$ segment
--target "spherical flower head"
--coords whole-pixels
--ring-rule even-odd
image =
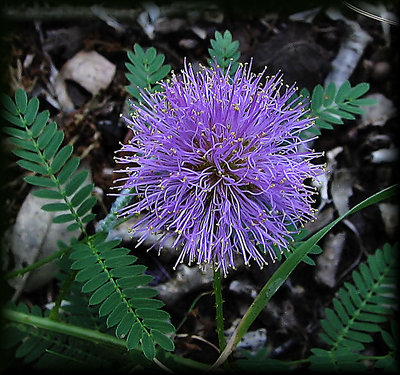
[[[239,66],[233,78],[219,68],[202,68],[197,74],[186,62],[182,73],[161,84],[163,91],[151,94],[142,92],[143,102],[138,105],[132,103],[132,117],[126,120],[133,133],[133,138],[119,150],[125,154],[116,160],[127,167],[118,171],[127,173],[119,182],[118,188],[130,189],[135,198],[132,204],[120,210],[121,217],[142,214],[132,229],[141,233],[139,244],[153,233],[162,233],[157,244],[161,250],[165,241],[172,236],[180,252],[177,262],[196,262],[201,266],[212,264],[226,275],[230,266],[234,268],[238,255],[243,257],[245,264],[252,260],[262,267],[269,259],[276,259],[276,250],[286,249],[293,236],[304,223],[314,217],[315,211],[312,207],[314,190],[303,182],[321,174],[321,168],[310,161],[322,155],[309,149],[299,134],[312,125],[312,119],[305,117],[304,103],[288,105],[288,100],[297,89],[283,84],[281,76],[264,77],[264,72],[255,76],[247,66]]]

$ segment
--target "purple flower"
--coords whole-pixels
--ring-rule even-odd
[[[304,184],[305,179],[312,179],[322,172],[320,167],[310,162],[321,155],[308,148],[298,134],[312,125],[312,119],[303,117],[305,104],[299,103],[292,108],[286,103],[297,89],[283,84],[281,76],[266,77],[266,82],[262,84],[264,73],[256,75],[244,66],[239,67],[233,78],[218,69],[203,68],[196,74],[186,63],[181,75],[172,74],[172,79],[162,83],[163,93],[144,93],[141,105],[132,104],[133,111],[132,118],[126,120],[134,134],[130,142],[122,147],[123,156],[116,158],[119,163],[126,164],[126,176],[118,180],[120,188],[134,188],[135,202],[121,210],[120,216],[142,215],[131,230],[140,232],[142,242],[151,233],[158,232],[163,234],[157,244],[161,246],[172,235],[175,239],[174,246],[180,245],[180,253],[177,263],[182,262],[187,258],[189,264],[195,261],[200,265],[213,264],[226,275],[229,267],[234,267],[236,254],[241,254],[246,265],[252,259],[261,267],[268,263],[263,254],[268,252],[271,259],[277,258],[274,248],[286,249],[291,238],[305,222],[313,219],[315,211],[311,206],[315,189]]]

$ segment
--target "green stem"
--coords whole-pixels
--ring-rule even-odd
[[[222,297],[221,274],[220,270],[216,270],[214,265],[213,271],[214,283],[214,290],[216,305],[216,316],[217,330],[220,352],[223,351],[226,345],[225,335],[224,334],[223,301]]]
[[[104,231],[110,231],[119,224],[121,223],[116,221],[118,220],[117,214],[119,210],[129,204],[132,199],[132,194],[134,191],[134,189],[128,189],[128,188],[121,191],[119,196],[118,196],[112,205],[109,213],[104,219],[100,221],[96,229],[97,232]],[[129,218],[124,219],[128,220]],[[121,220],[121,222],[123,221],[125,220]]]
[[[6,280],[11,279],[22,275],[26,273],[34,270],[39,267],[56,259],[61,257],[65,254],[71,249],[69,248],[66,248],[54,253],[49,256],[44,258],[33,264],[21,269],[10,272],[9,272],[2,277]]]
[[[65,323],[55,321],[50,319],[15,311],[8,309],[4,309],[3,314],[4,318],[12,321],[29,325],[39,328],[85,340],[107,345],[114,345],[126,348],[126,344],[125,341],[116,337],[93,330]]]
[[[92,342],[96,344],[118,347],[126,352],[126,341],[118,338],[98,331],[77,326],[66,323],[55,321],[51,319],[11,310],[11,309],[6,308],[2,310],[3,316],[7,320],[32,326],[36,328],[43,329],[65,335]],[[166,355],[170,361],[178,366],[184,366],[189,368],[203,371],[209,368],[209,365],[169,353]],[[132,351],[137,352],[138,355],[143,355],[140,349],[133,349]]]
[[[51,310],[49,315],[49,319],[56,321],[60,320],[59,319],[59,310],[62,302],[65,298],[73,282],[78,271],[72,270],[71,270],[68,275],[61,287],[53,308]]]

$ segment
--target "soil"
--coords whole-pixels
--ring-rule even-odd
[[[2,38],[6,53],[2,55],[4,91],[11,94],[16,87],[22,87],[31,95],[39,95],[41,109],[50,109],[51,117],[65,131],[65,142],[74,142],[74,153],[88,162],[100,203],[93,209],[99,221],[107,214],[114,199],[109,193],[115,177],[114,153],[129,137],[129,132],[120,117],[126,98],[126,53],[136,42],[144,48],[152,46],[165,55],[165,59],[177,73],[182,68],[184,58],[193,63],[207,64],[209,41],[216,31],[230,30],[234,38],[240,42],[241,61],[246,62],[253,56],[253,70],[261,71],[266,64],[270,73],[282,69],[287,82],[296,81],[299,87],[313,88],[318,83],[322,84],[346,35],[345,22],[331,20],[322,6],[311,22],[293,21],[288,17],[295,12],[312,9],[315,4],[305,4],[292,9],[286,6],[245,10],[241,7],[180,7],[173,3],[161,6],[164,21],[158,23],[152,40],[135,18],[118,20],[119,27],[98,17],[82,18],[71,17],[59,7],[59,19],[48,19],[44,10],[36,21],[21,13],[21,18],[6,18],[9,28]],[[316,276],[318,268],[302,262],[272,299],[270,304],[252,325],[251,330],[266,329],[266,344],[273,358],[293,360],[310,356],[310,348],[324,346],[318,335],[320,329],[319,322],[341,284],[351,278],[351,271],[386,242],[394,243],[396,235],[389,232],[379,207],[375,205],[359,212],[337,226],[331,233],[346,236],[339,256],[337,269],[333,273],[334,285],[327,285]],[[352,175],[350,207],[398,180],[397,162],[374,163],[371,158],[373,152],[383,148],[398,146],[397,139],[398,118],[397,114],[380,126],[371,124],[363,125],[359,119],[335,126],[335,130],[324,130],[313,146],[318,152],[343,147],[336,157],[336,170],[348,169]],[[379,93],[397,104],[398,88],[395,77],[398,66],[398,28],[360,15],[343,5],[339,9],[350,19],[357,22],[372,37],[349,79],[352,86],[362,82],[370,82],[370,93]],[[181,296],[175,305],[166,305],[175,325],[187,318],[178,333],[201,336],[206,342],[183,336],[176,341],[176,354],[211,363],[219,356],[209,343],[216,344],[214,300],[211,294],[212,285],[205,284]],[[67,114],[46,98],[45,92],[52,83],[52,66],[58,70],[79,51],[96,51],[116,66],[116,72],[110,84],[95,97],[76,82],[67,81],[67,90],[75,108]],[[256,266],[240,269],[223,281],[226,317],[225,326],[230,327],[252,301],[251,296],[230,290],[233,280],[239,280],[258,292],[278,265],[259,270]],[[7,181],[2,188],[5,193],[3,227],[10,227],[14,222],[19,209],[30,188],[23,180],[23,173],[7,150],[5,151],[3,171]],[[174,277],[174,258],[162,264],[155,251],[147,253],[144,247],[132,251],[141,255],[141,260],[157,278],[157,283],[163,283]],[[56,298],[58,286],[54,279],[32,293],[22,293],[19,300],[43,306]],[[329,199],[319,212],[319,219],[325,212],[331,220],[338,216],[337,208],[331,200],[333,174],[328,182]],[[380,355],[381,343],[378,335],[376,341],[366,346],[370,355]],[[395,14],[398,10],[397,2],[386,2],[387,9]],[[202,297],[192,311],[188,313],[191,304],[202,292],[210,292]],[[319,243],[323,249],[329,246],[328,240]],[[125,242],[125,246],[134,249],[134,243]],[[389,28],[388,34],[384,33],[384,26]]]

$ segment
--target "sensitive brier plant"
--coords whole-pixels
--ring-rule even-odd
[[[241,254],[247,266],[252,259],[261,267],[268,262],[262,253],[269,252],[269,258],[276,259],[275,248],[286,249],[291,236],[307,221],[314,217],[312,202],[313,188],[306,184],[321,172],[321,168],[311,162],[322,154],[309,150],[299,134],[313,125],[313,119],[305,115],[305,103],[287,104],[297,88],[284,85],[281,75],[265,77],[264,72],[257,75],[251,72],[251,67],[240,66],[231,77],[229,67],[225,73],[218,65],[214,68],[202,67],[199,72],[194,72],[191,64],[185,64],[182,73],[161,84],[163,91],[154,93],[142,92],[142,103],[131,102],[133,113],[126,121],[133,132],[133,138],[120,150],[124,154],[116,160],[127,169],[117,170],[128,174],[119,179],[119,187],[136,198],[135,202],[121,210],[122,217],[143,214],[131,230],[142,233],[139,245],[150,233],[161,232],[160,248],[169,237],[175,236],[174,247],[182,244],[178,261],[183,262],[185,258],[200,265],[213,264],[226,275],[229,267],[235,267],[235,254]]]
[[[254,355],[245,351],[245,358],[237,359],[231,355],[252,324],[301,261],[314,264],[307,254],[318,254],[315,248],[318,241],[338,223],[353,213],[393,196],[398,190],[397,186],[388,187],[365,199],[309,237],[301,228],[303,223],[314,218],[312,179],[325,172],[317,162],[321,154],[308,148],[311,134],[321,134],[320,129],[330,129],[362,112],[361,106],[372,104],[370,99],[360,98],[370,86],[363,82],[353,87],[346,81],[339,87],[332,83],[324,87],[317,85],[311,94],[303,89],[299,97],[294,86],[285,86],[281,75],[266,77],[264,72],[256,76],[247,65],[238,65],[238,43],[227,30],[223,35],[217,32],[211,42],[209,68],[203,67],[197,72],[186,62],[182,72],[169,78],[170,66],[163,64],[164,56],[151,47],[144,51],[137,43],[128,54],[127,91],[135,101],[131,102],[132,113],[125,118],[133,133],[132,139],[122,147],[117,158],[122,175],[115,185],[120,191],[108,215],[95,225],[85,227],[97,217],[91,212],[98,200],[93,193],[94,185],[85,183],[88,171],[79,170],[80,158],[74,155],[72,145],[63,145],[64,134],[50,118],[50,111],[39,112],[39,99],[18,88],[13,98],[3,96],[3,116],[12,126],[5,127],[19,166],[31,172],[23,180],[39,188],[31,192],[37,197],[51,200],[41,209],[56,213],[52,223],[68,223],[67,231],[79,230],[80,235],[68,244],[58,241],[59,251],[27,267],[6,274],[5,279],[19,277],[57,258],[60,269],[58,294],[50,311],[41,307],[9,304],[3,311],[6,324],[0,334],[6,347],[16,347],[15,357],[41,368],[53,369],[77,367],[125,372],[139,369],[174,371],[211,370],[223,364],[226,368],[261,371],[309,366],[313,370],[344,370],[365,369],[365,363],[372,363],[375,368],[393,369],[396,365],[397,324],[389,324],[396,298],[395,293],[398,247],[387,244],[366,259],[338,291],[332,308],[327,308],[318,333],[324,347],[311,349],[308,357],[286,361],[270,358],[266,347]],[[151,284],[153,278],[140,263],[140,255],[130,248],[120,247],[121,239],[108,239],[114,228],[132,215],[138,215],[133,229],[140,233],[139,244],[153,232],[160,232],[159,250],[171,235],[179,254],[177,262],[195,262],[202,266],[213,264],[217,335],[220,354],[214,365],[185,358],[175,347],[175,339],[186,318],[175,328],[157,291]],[[221,272],[226,274],[243,258],[246,266],[254,262],[261,266],[276,258],[282,260],[280,250],[286,257],[261,289],[229,338],[225,342]],[[377,338],[386,344],[383,354],[371,355],[366,345]],[[193,302],[187,315],[200,299],[201,295]]]

